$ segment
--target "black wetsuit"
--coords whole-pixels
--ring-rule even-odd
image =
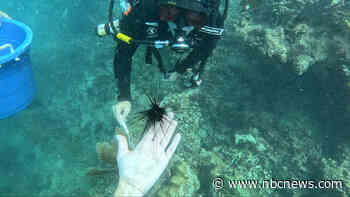
[[[168,40],[172,38],[171,34],[168,30],[168,23],[159,20],[158,6],[149,4],[145,5],[141,3],[134,7],[128,16],[123,16],[120,22],[120,32],[125,34],[137,40],[147,40],[147,35],[146,31],[148,27],[145,22],[156,22],[159,24],[158,31],[158,37],[154,40]],[[137,44],[127,44],[119,40],[114,60],[114,69],[115,77],[117,80],[117,86],[119,91],[118,100],[120,101],[127,100],[131,101],[130,86],[130,82],[132,58],[138,46]],[[199,62],[205,62],[207,58],[211,55],[214,48],[215,48],[217,39],[213,39],[207,36],[202,35],[199,43],[188,55],[181,63],[176,65],[175,68],[176,72],[180,73],[184,73],[187,68],[191,68]],[[218,17],[207,24],[216,27],[223,27],[223,21]],[[197,72],[202,72],[202,69]]]

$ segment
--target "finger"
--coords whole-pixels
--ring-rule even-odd
[[[144,132],[144,136],[143,134],[142,138],[138,144],[136,148],[138,149],[140,146],[142,150],[142,147],[146,144],[154,143],[152,142],[153,140],[155,135],[154,130],[155,130],[153,125],[152,125]]]
[[[155,141],[157,138],[158,142],[160,142],[157,144],[160,144],[161,140],[158,140],[164,138],[167,128],[168,130],[169,124],[169,120],[171,120],[170,118],[174,116],[173,113],[169,113],[169,117],[167,117],[165,121],[163,118],[163,121],[156,122],[156,124],[154,125],[152,125],[148,128],[139,144],[141,146],[143,145],[141,144],[147,143],[150,141]]]
[[[115,135],[115,139],[116,139],[118,143],[118,147],[117,160],[124,156],[125,154],[129,152],[128,145],[128,143],[126,137],[121,135]]]
[[[168,131],[169,127],[172,123],[173,120],[172,120],[174,116],[174,113],[172,112],[167,112],[167,114],[163,116],[162,120],[161,121],[161,125],[160,125],[162,129],[162,134],[163,134],[162,138],[165,137]]]
[[[158,139],[158,145],[160,145],[161,141],[165,136],[169,127],[170,123],[170,122],[163,117],[164,118],[160,121],[156,122],[154,133],[155,133],[155,137],[154,138]]]
[[[167,115],[164,115],[161,121],[157,122],[156,125],[155,129],[156,129],[155,133],[157,136],[155,137],[162,139],[163,141],[163,139],[166,135],[168,131],[170,125],[172,121],[173,116],[174,118],[174,113],[170,112],[168,112]],[[158,141],[161,142],[161,141],[162,140]]]
[[[161,143],[160,145],[165,149],[168,145],[176,129],[177,125],[177,121],[173,120],[170,121],[168,120],[165,121],[169,121],[169,125],[165,133],[165,136],[162,138]]]
[[[155,131],[157,131],[156,127],[157,129],[156,125],[151,125],[145,132],[144,137],[143,135],[142,141],[143,141],[147,143],[147,142],[152,141],[155,139],[157,132]]]
[[[163,152],[165,151],[163,147],[160,146],[160,143],[162,138],[158,137],[157,137],[153,139],[153,146],[152,144],[153,150],[153,154],[157,156],[159,156],[165,153]]]
[[[181,139],[181,137],[180,133],[177,133],[174,137],[174,138],[170,145],[166,151],[166,154],[165,152],[167,159],[167,160],[171,160],[170,159],[174,153]]]

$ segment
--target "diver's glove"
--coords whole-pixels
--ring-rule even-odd
[[[118,102],[113,108],[114,115],[118,122],[125,122],[127,117],[131,110],[131,102],[129,101],[120,101],[122,102]]]
[[[197,87],[201,85],[202,81],[200,78],[200,76],[198,72],[192,72],[194,71],[190,68],[188,69],[187,69],[185,73],[183,75],[184,86],[187,88],[192,88]]]
[[[191,80],[193,85],[196,87],[200,86],[202,82],[202,79],[201,81],[200,76],[198,72],[197,74],[196,74],[192,76],[192,80]]]

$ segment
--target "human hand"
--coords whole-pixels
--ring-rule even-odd
[[[119,174],[119,183],[116,191],[114,197],[125,196],[123,195],[134,196],[142,196],[153,186],[165,169],[174,153],[180,141],[181,137],[180,133],[176,133],[172,141],[171,140],[178,122],[172,120],[174,113],[170,113],[162,119],[164,120],[157,123],[148,130],[134,150],[130,151],[125,137],[120,135],[115,135],[118,142],[118,150],[117,159]]]
[[[127,117],[131,110],[131,102],[129,101],[120,101],[122,102],[118,102],[116,105],[112,106],[112,108],[114,115],[118,122],[125,122]]]

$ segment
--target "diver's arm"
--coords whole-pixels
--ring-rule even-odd
[[[138,46],[135,44],[128,44],[122,41],[118,40],[118,44],[116,53],[114,59],[114,73],[117,80],[117,85],[119,93],[118,97],[118,101],[131,101],[130,86],[130,79],[132,68],[132,58]],[[124,16],[120,21],[120,32],[135,39],[140,39],[140,25],[136,22],[140,19],[133,13],[137,10],[133,10],[128,16]]]

